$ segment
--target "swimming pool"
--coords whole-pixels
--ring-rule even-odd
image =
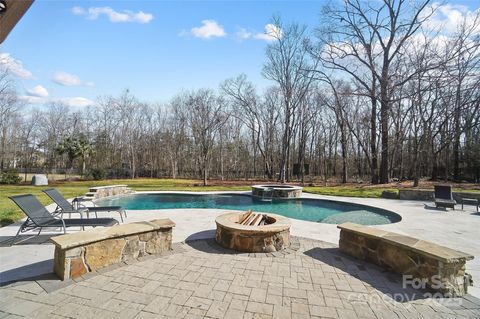
[[[96,204],[104,206],[121,206],[128,210],[147,210],[189,208],[203,208],[218,209],[241,210],[245,211],[249,209],[259,212],[273,213],[292,218],[309,221],[333,224],[339,224],[348,221],[365,225],[377,225],[393,223],[401,221],[401,216],[397,214],[383,209],[352,203],[307,198],[282,200],[278,199],[271,201],[263,201],[253,196],[240,194],[192,194],[170,193],[143,193],[98,200]]]

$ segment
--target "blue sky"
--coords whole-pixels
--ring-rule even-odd
[[[267,86],[269,82],[261,77],[261,69],[265,59],[264,52],[269,40],[264,31],[273,14],[280,15],[285,22],[298,21],[312,28],[318,24],[322,1],[61,1],[37,0],[1,46],[0,53],[18,68],[17,81],[19,93],[32,103],[41,103],[47,100],[61,100],[73,105],[82,106],[102,95],[118,95],[123,89],[128,88],[141,99],[152,102],[167,102],[178,90],[205,87],[217,88],[220,82],[230,77],[243,73],[261,87]],[[468,1],[463,3],[468,9],[476,9],[477,3]]]

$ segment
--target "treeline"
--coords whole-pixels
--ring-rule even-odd
[[[283,181],[297,180],[304,181],[335,179],[342,182],[357,181],[385,183],[393,179],[413,179],[416,186],[420,178],[479,182],[480,176],[480,16],[466,16],[454,32],[437,34],[429,22],[436,8],[428,2],[384,1],[372,3],[354,0],[345,0],[338,7],[325,6],[322,11],[322,22],[312,33],[298,23],[286,24],[276,17],[273,22],[277,27],[267,48],[262,75],[271,81],[271,87],[261,90],[243,74],[221,82],[218,88],[179,92],[168,104],[147,104],[127,90],[119,95],[99,98],[96,105],[76,112],[57,102],[34,109],[23,106],[7,69],[0,74],[0,167],[2,171],[13,168],[29,171],[33,169],[74,171],[95,177],[187,177],[220,179],[259,178]]]

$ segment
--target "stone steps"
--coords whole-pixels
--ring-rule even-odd
[[[89,188],[89,192],[86,193],[84,197],[90,199],[96,199],[114,196],[134,193],[135,191],[130,188],[126,185],[111,185],[107,186],[101,186],[93,187]]]

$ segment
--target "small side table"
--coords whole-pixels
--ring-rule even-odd
[[[479,199],[471,198],[463,198],[461,199],[462,211],[463,209],[464,204],[467,205],[477,206],[476,207],[476,211],[479,212],[480,201]]]
[[[81,203],[86,202],[92,202],[94,206],[96,206],[95,205],[92,200],[92,199],[87,198],[83,197],[77,197],[72,200],[72,203],[75,209],[79,209],[80,207],[81,206],[86,207],[86,206],[81,204]]]

